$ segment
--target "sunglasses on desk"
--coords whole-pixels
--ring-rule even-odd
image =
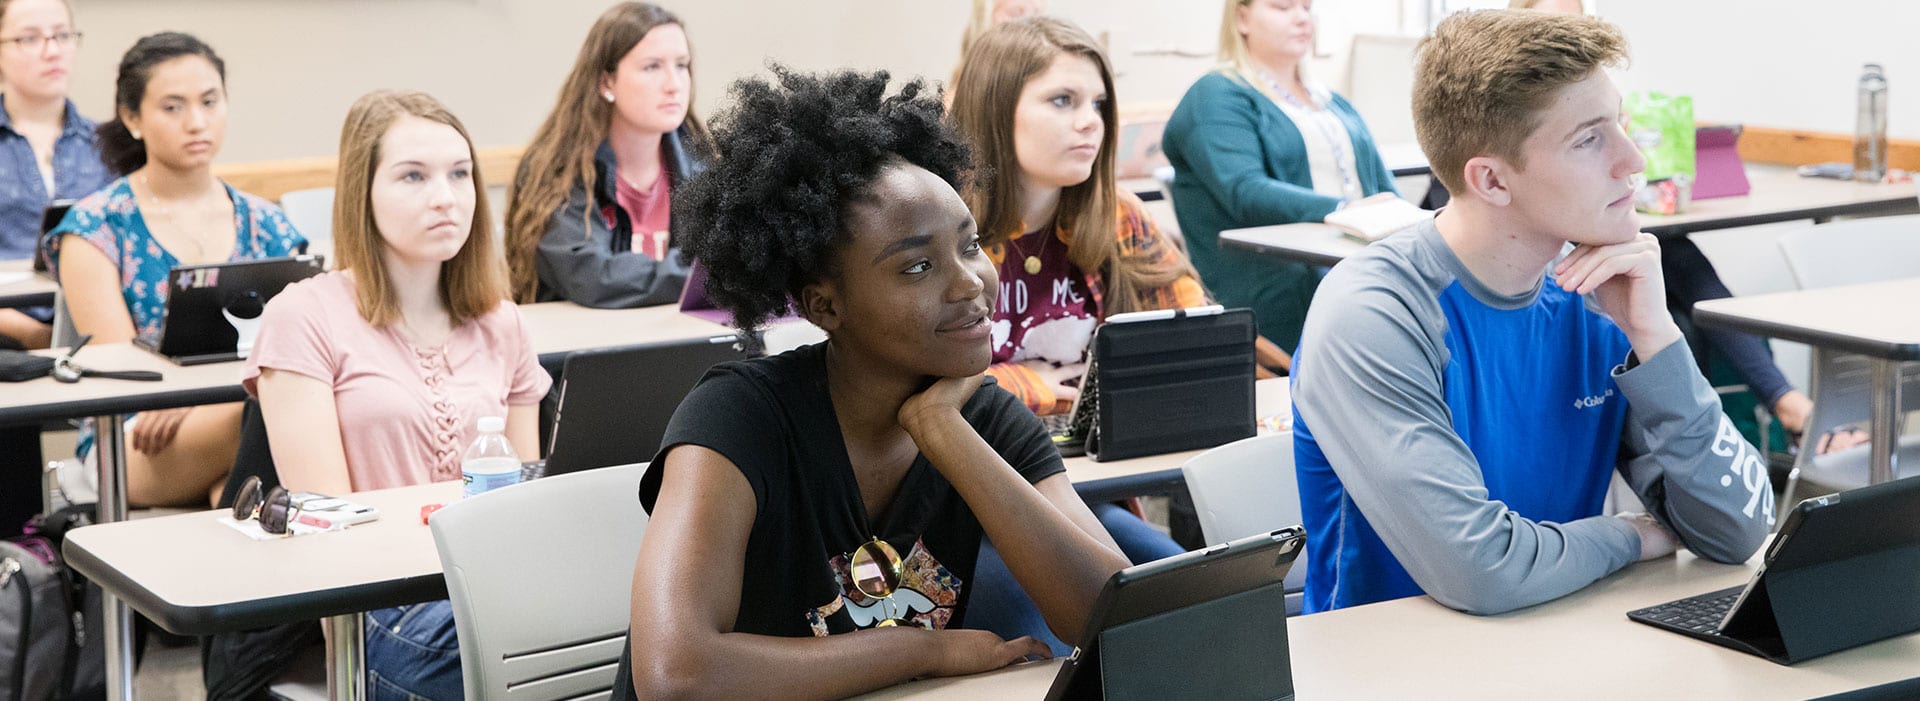
[[[288,491],[277,485],[264,490],[261,480],[256,476],[250,476],[243,482],[238,491],[232,508],[232,516],[236,522],[257,519],[263,531],[277,535],[289,534],[289,523],[296,518],[299,510]]]

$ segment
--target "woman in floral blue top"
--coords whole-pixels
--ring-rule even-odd
[[[262,199],[233,189],[213,176],[210,167],[225,135],[224,62],[205,44],[189,35],[169,32],[144,37],[129,50],[120,65],[116,91],[117,118],[99,128],[98,142],[108,170],[123,176],[79,202],[50,234],[49,246],[76,330],[101,342],[118,342],[158,333],[163,321],[169,271],[175,266],[282,256],[299,252],[306,244],[277,207]],[[233,461],[240,429],[239,403],[141,412],[126,427],[128,501],[135,506],[204,504],[222,484]],[[81,454],[91,453],[91,433],[82,436]]]

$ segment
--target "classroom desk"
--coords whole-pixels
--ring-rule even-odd
[[[1873,391],[1871,402],[1869,476],[1871,484],[1889,481],[1897,472],[1898,441],[1901,403],[1900,364],[1920,359],[1920,317],[1904,309],[1904,304],[1920,295],[1920,278],[1847,286],[1747,296],[1697,302],[1694,308],[1695,323],[1803,343],[1828,352],[1856,353],[1871,358]]]
[[[1870,184],[1798,176],[1790,166],[1750,165],[1747,170],[1753,191],[1747,196],[1696,200],[1687,213],[1669,216],[1640,214],[1641,230],[1666,238],[1685,236],[1695,232],[1807,219],[1822,222],[1833,217],[1906,213],[1920,211],[1920,201],[1910,184]],[[1323,223],[1306,223],[1227,230],[1220,233],[1221,246],[1329,267],[1365,246]]]
[[[137,412],[244,400],[246,394],[239,382],[242,365],[229,362],[182,367],[130,343],[89,345],[75,358],[81,365],[106,370],[154,370],[165,376],[159,383],[87,378],[71,386],[48,378],[10,385],[0,396],[0,426],[28,424],[60,419],[87,417],[95,418],[100,522],[109,523],[126,519],[125,452],[122,415]],[[521,308],[536,353],[552,359],[577,350],[733,334],[730,328],[679,313],[674,305],[622,310],[596,310],[561,302],[529,305]],[[131,623],[123,604],[110,593],[104,603],[109,665],[108,682],[113,699],[130,697],[132,677],[131,645]],[[49,350],[38,353],[58,356],[59,351]]]
[[[351,499],[380,509],[382,519],[338,532],[269,541],[251,541],[216,520],[226,511],[212,511],[81,528],[69,535],[64,550],[74,567],[167,630],[184,635],[202,635],[318,618],[326,620],[334,641],[359,640],[362,611],[444,598],[447,594],[430,532],[415,516],[422,505],[451,500],[459,495],[456,481],[354,494]],[[1069,478],[1090,500],[1128,497],[1181,482],[1180,465],[1201,450],[1106,463],[1080,458],[1067,460]],[[356,645],[335,645],[331,680],[337,698],[359,698],[363,651]],[[1287,380],[1283,378],[1256,383],[1256,403],[1261,415],[1290,415]]]
[[[1185,484],[1181,465],[1206,450],[1193,450],[1107,462],[1097,462],[1085,456],[1068,458],[1063,462],[1078,494],[1090,502],[1112,501],[1131,497],[1168,495]],[[1256,381],[1256,417],[1281,416],[1286,424],[1291,424],[1290,386],[1286,377]]]
[[[1429,162],[1418,142],[1403,142],[1380,144],[1379,149],[1382,159],[1394,177],[1426,175],[1432,171]],[[1143,201],[1155,201],[1163,198],[1162,184],[1153,176],[1121,179],[1118,184],[1122,189],[1132,192]]]
[[[361,698],[361,611],[446,598],[447,592],[431,532],[417,517],[421,506],[458,499],[461,484],[453,481],[353,494],[350,499],[379,509],[381,519],[335,532],[264,541],[254,541],[216,520],[228,511],[211,511],[80,528],[68,534],[63,550],[72,566],[167,630],[184,635],[203,635],[322,618],[331,632],[330,685],[334,698]]]
[[[49,277],[32,272],[30,259],[0,260],[0,308],[10,308],[48,306],[53,304],[58,285]]]
[[[1288,619],[1289,650],[1297,694],[1300,699],[1481,699],[1502,698],[1613,699],[1801,699],[1909,678],[1920,672],[1920,632],[1817,658],[1790,667],[1627,620],[1626,611],[1740,584],[1748,579],[1761,558],[1740,566],[1713,563],[1684,552],[1676,556],[1633,565],[1567,597],[1513,613],[1482,618],[1449,610],[1422,596]],[[869,694],[862,699],[1041,699],[1060,664],[1049,660],[970,677],[916,681]]]

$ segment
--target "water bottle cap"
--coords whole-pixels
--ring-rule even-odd
[[[481,433],[499,433],[504,431],[505,427],[505,418],[497,416],[486,416],[478,419],[478,428]]]

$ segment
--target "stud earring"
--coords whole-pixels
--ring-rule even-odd
[[[602,95],[606,102],[611,103],[615,102],[615,95],[610,91],[603,91]]]
[[[141,134],[136,130],[129,130],[132,137],[137,141],[142,139]]]

